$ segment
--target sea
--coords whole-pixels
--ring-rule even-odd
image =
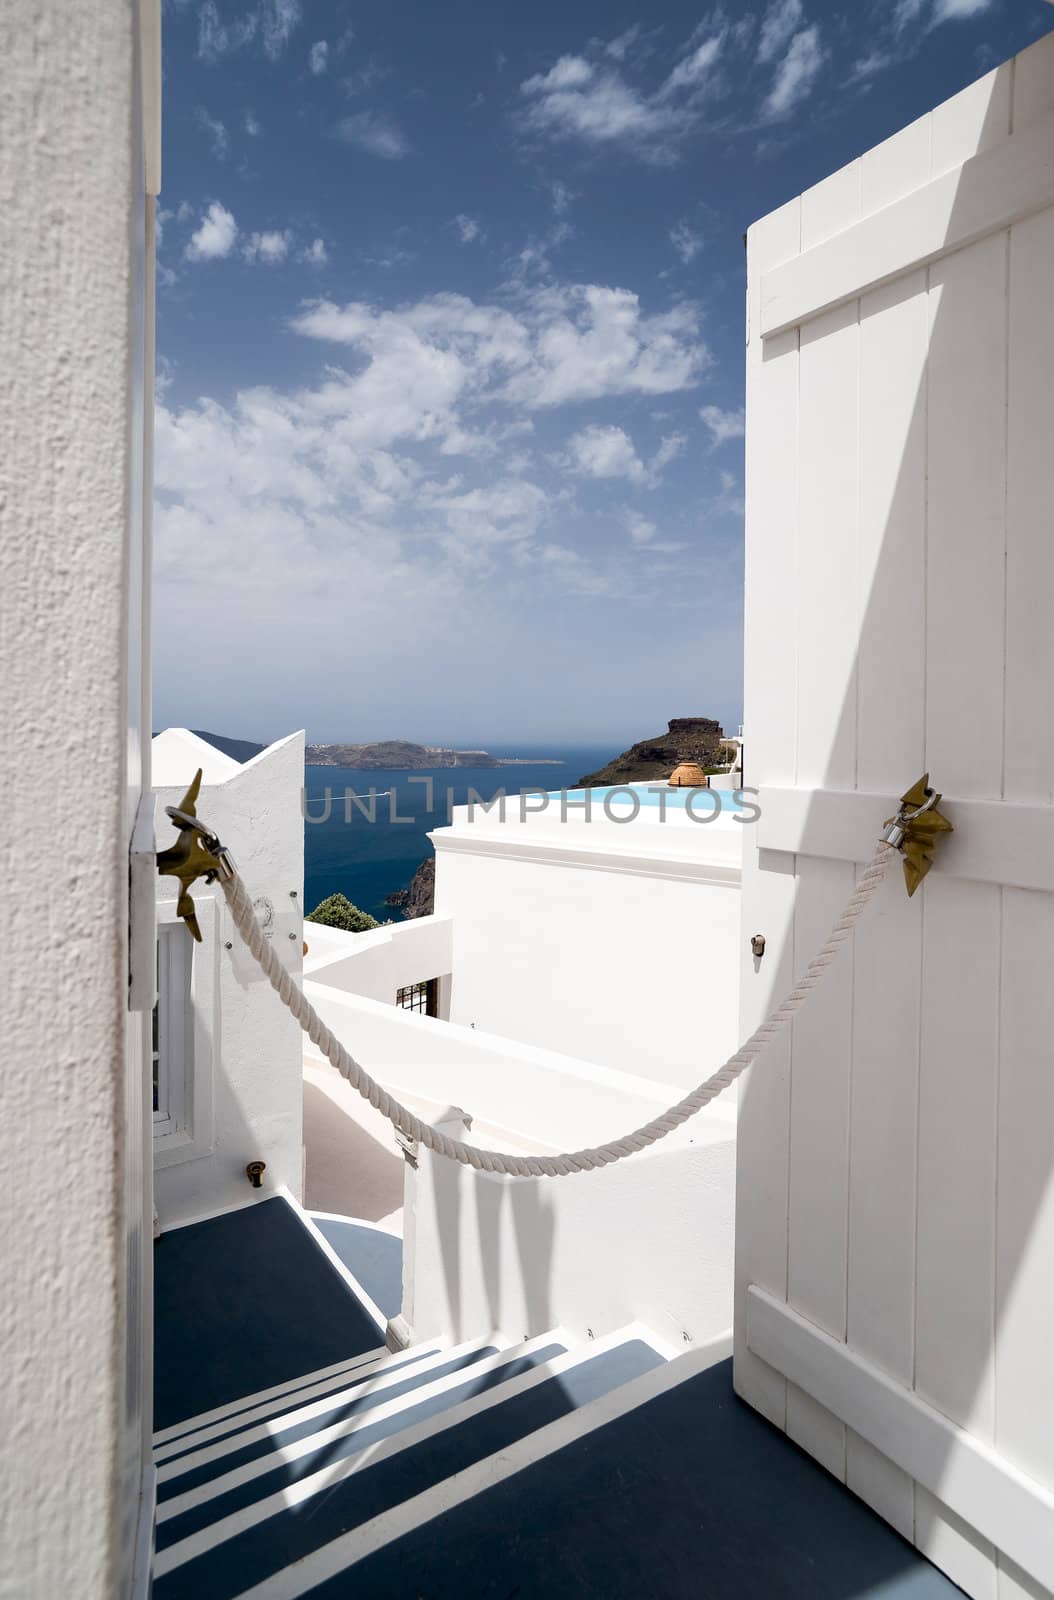
[[[606,764],[633,740],[614,745],[485,746],[493,757],[524,757],[524,764],[492,768],[459,767],[408,771],[368,770],[309,765],[305,769],[305,906],[310,910],[337,891],[381,922],[403,920],[403,910],[386,904],[386,895],[409,887],[418,865],[433,852],[428,832],[449,822],[449,806],[467,804],[470,790],[483,799],[493,799],[502,788],[510,796],[525,788],[550,791],[574,787],[580,778]]]

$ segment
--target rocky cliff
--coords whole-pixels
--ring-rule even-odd
[[[661,780],[667,778],[675,767],[682,762],[694,762],[704,768],[717,764],[719,746],[723,738],[723,730],[720,723],[712,719],[700,717],[685,717],[670,720],[667,734],[639,741],[596,772],[585,775],[579,780],[578,787],[592,787]]]
[[[431,914],[434,908],[435,860],[434,855],[422,862],[415,873],[409,889],[397,890],[385,897],[386,904],[403,910],[406,919],[413,919]]]

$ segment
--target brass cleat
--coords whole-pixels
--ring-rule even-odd
[[[896,817],[885,821],[883,838],[901,852],[908,895],[912,896],[932,866],[935,847],[941,835],[954,830],[954,824],[938,810],[942,795],[930,788],[928,772],[902,796]]]
[[[189,890],[200,876],[209,884],[218,877],[228,879],[233,876],[234,868],[231,858],[216,836],[199,821],[196,814],[196,803],[202,780],[202,769],[199,768],[179,807],[165,807],[166,813],[180,830],[175,844],[157,855],[158,874],[176,876],[181,886],[176,909],[196,941],[201,942],[202,936]]]

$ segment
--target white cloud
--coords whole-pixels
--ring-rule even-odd
[[[261,124],[251,109],[246,111],[244,121],[245,133],[251,137],[257,137],[262,133]]]
[[[238,51],[252,41],[257,31],[258,17],[256,11],[250,11],[240,20],[229,23],[222,23],[215,0],[204,0],[198,14],[198,56],[209,63],[215,63],[224,56]]]
[[[698,44],[675,65],[662,85],[650,94],[629,82],[618,66],[611,65],[611,57],[620,62],[625,51],[607,49],[598,63],[582,55],[563,55],[547,72],[533,75],[521,83],[521,93],[527,102],[522,121],[528,130],[555,138],[576,138],[598,147],[622,142],[642,159],[671,159],[674,145],[697,123],[724,40],[720,32]]]
[[[540,291],[533,302],[533,359],[510,377],[507,394],[535,408],[614,394],[666,394],[692,386],[710,359],[699,333],[698,311],[683,304],[668,312],[652,316],[643,315],[636,293],[592,285],[578,285],[571,288]]]
[[[892,19],[894,30],[899,33],[906,27],[918,19],[923,10],[926,0],[897,0]]]
[[[327,40],[320,40],[312,45],[309,52],[309,64],[310,70],[315,76],[323,74],[327,71],[329,46]]]
[[[715,405],[707,405],[700,409],[700,417],[710,432],[712,445],[715,448],[731,440],[743,437],[745,433],[745,418],[743,410],[725,410]]]
[[[539,485],[519,478],[500,479],[466,490],[456,480],[450,485],[422,485],[418,502],[430,511],[442,513],[445,525],[437,539],[445,553],[475,564],[487,564],[492,558],[495,546],[527,544],[531,541],[549,512],[551,499]]]
[[[192,235],[184,253],[188,260],[199,261],[226,258],[231,252],[237,239],[238,231],[234,216],[220,202],[215,201],[210,204],[197,229]]]
[[[758,43],[757,58],[763,65],[773,61],[782,51],[801,24],[804,14],[802,0],[773,0],[763,19]]]
[[[597,571],[594,565],[578,551],[565,545],[549,542],[540,546],[533,556],[534,561],[545,571],[551,573],[562,587],[574,593],[598,595],[604,595],[612,592],[612,581],[607,575]]]
[[[301,16],[299,0],[262,0],[260,7],[261,28],[265,52],[272,61],[280,58],[291,35],[300,22]]]
[[[593,66],[581,56],[560,57],[547,74],[536,74],[521,85],[524,92],[552,92],[583,87],[592,81],[595,75]]]
[[[400,159],[408,153],[410,146],[404,134],[395,122],[385,114],[372,111],[364,111],[345,118],[338,124],[337,133],[343,140],[383,159]]]
[[[824,59],[819,27],[813,25],[794,36],[775,75],[771,89],[764,103],[763,113],[770,121],[788,116],[809,91],[818,74]]]
[[[631,437],[620,427],[613,425],[590,425],[573,435],[569,441],[569,455],[565,458],[568,466],[579,475],[596,479],[623,479],[635,485],[652,488],[660,482],[662,470],[681,452],[685,441],[682,435],[674,434],[663,438],[656,453],[648,464],[641,458]]]
[[[296,681],[294,698],[309,693],[309,682],[340,677],[348,663],[347,596],[355,596],[354,654],[360,658],[402,636],[413,639],[412,673],[452,654],[469,618],[482,649],[493,647],[474,619],[534,616],[530,595],[558,592],[611,599],[640,593],[654,567],[658,586],[675,547],[658,516],[631,526],[616,519],[615,536],[589,546],[594,526],[612,524],[612,491],[646,489],[683,444],[666,421],[667,437],[645,452],[628,424],[617,430],[608,468],[628,475],[604,480],[593,477],[604,465],[582,417],[571,413],[563,438],[584,434],[587,469],[572,488],[552,453],[555,426],[538,413],[547,406],[603,394],[609,407],[621,396],[662,393],[692,384],[707,361],[694,309],[649,313],[628,290],[568,283],[494,304],[446,294],[396,306],[319,301],[301,310],[293,328],[324,343],[317,377],[302,386],[244,388],[228,404],[206,397],[181,410],[163,397],[157,413],[157,571],[163,597],[159,648],[163,674],[174,672],[181,635],[195,627],[205,640],[233,635],[237,647],[204,657],[212,669],[226,655],[232,703],[261,665],[251,640],[281,636],[311,667]],[[243,243],[232,214],[215,201],[196,227],[194,252],[201,260],[229,254]],[[288,247],[288,259],[313,255],[303,238]],[[410,658],[388,653],[396,679]],[[410,703],[413,679],[406,677],[404,703]]]
[[[216,0],[205,0],[198,12],[198,56],[213,65],[225,56],[237,53],[259,37],[267,56],[272,60],[279,59],[301,17],[299,0],[261,0],[240,18],[226,22],[222,20]]]
[[[685,265],[690,262],[701,252],[703,245],[703,237],[682,219],[670,229],[669,237],[678,256]]]
[[[863,82],[875,76],[892,63],[892,58],[887,52],[876,49],[855,61],[850,71],[849,78],[849,83],[856,83]]]
[[[933,17],[935,24],[948,20],[962,20],[978,14],[988,9],[993,0],[936,0]]]
[[[642,483],[646,476],[646,468],[628,434],[621,427],[592,425],[573,435],[569,442],[571,464],[582,475],[599,479],[622,478],[634,483]]]
[[[650,462],[649,471],[653,479],[657,480],[663,469],[682,452],[686,441],[684,435],[674,433],[662,438],[658,449]]]
[[[389,384],[402,396],[408,383],[429,384],[445,379],[447,405],[467,390],[531,410],[609,395],[673,393],[693,385],[710,360],[701,337],[697,310],[684,303],[665,313],[646,315],[635,293],[590,284],[544,288],[526,296],[515,312],[455,295],[440,295],[394,311],[377,311],[358,302],[341,307],[325,300],[309,307],[292,322],[294,329],[309,336],[354,347],[372,363],[355,382]]]
[[[465,214],[458,214],[454,219],[454,226],[458,232],[460,243],[464,245],[478,241],[483,237],[480,223],[475,219]]]
[[[623,60],[631,48],[641,36],[642,30],[640,24],[635,24],[620,35],[608,42],[604,48],[604,53],[610,57],[619,61]]]
[[[569,285],[518,298],[511,308],[444,294],[394,308],[316,301],[294,319],[294,331],[328,343],[327,364],[315,384],[284,393],[266,387],[241,391],[230,406],[206,398],[183,411],[158,408],[158,563],[168,609],[181,585],[194,584],[195,556],[209,553],[211,574],[252,585],[254,620],[277,620],[283,608],[307,607],[314,617],[354,575],[357,600],[391,626],[429,627],[428,597],[454,605],[467,587],[514,570],[528,580],[574,593],[610,594],[619,586],[552,526],[561,506],[578,506],[547,452],[533,450],[533,410],[586,396],[652,393],[685,385],[706,361],[693,312],[644,314],[635,295],[596,286]],[[682,446],[673,433],[644,461],[625,430],[581,429],[575,435],[587,482],[608,475],[647,488]],[[229,254],[237,235],[233,217],[216,201],[195,237],[201,257]],[[211,592],[198,585],[193,598],[209,612]],[[260,261],[262,235],[247,240]],[[332,360],[339,346],[347,350],[347,366]]]
[[[322,238],[317,237],[299,253],[301,261],[313,266],[322,266],[328,263],[329,257],[326,245]]]
[[[677,64],[662,87],[660,93],[665,98],[681,90],[694,87],[704,81],[710,75],[722,48],[723,38],[719,35],[707,39],[687,57]]]
[[[631,510],[624,512],[624,520],[633,546],[648,555],[677,553],[686,548],[684,541],[660,540],[656,538],[658,529],[656,524]]]
[[[288,255],[292,239],[291,230],[287,229],[280,231],[253,232],[244,240],[242,247],[242,254],[247,261],[259,261],[265,264],[278,264],[285,260]]]
[[[653,540],[657,531],[656,524],[630,509],[625,514],[625,520],[631,540],[636,545],[647,545]]]
[[[213,154],[221,160],[225,158],[228,152],[229,140],[228,132],[225,125],[221,120],[214,118],[202,107],[198,106],[195,111],[195,119],[199,127],[210,136]]]
[[[569,187],[560,180],[554,180],[550,186],[551,201],[554,213],[558,216],[562,216],[570,209],[574,196]]]

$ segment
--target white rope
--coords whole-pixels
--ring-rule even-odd
[[[731,1085],[790,1021],[822,979],[884,877],[894,847],[882,839],[826,941],[785,998],[722,1067],[677,1104],[632,1133],[596,1148],[543,1157],[522,1157],[481,1149],[440,1133],[387,1093],[339,1042],[279,960],[259,925],[248,893],[238,873],[221,881],[234,923],[274,989],[311,1040],[348,1082],[399,1130],[433,1152],[478,1170],[516,1177],[562,1176],[595,1169],[645,1149],[680,1126]]]

